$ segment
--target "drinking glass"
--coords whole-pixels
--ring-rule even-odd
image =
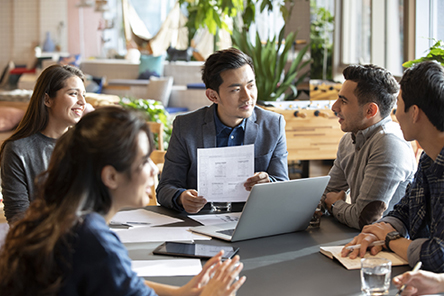
[[[372,257],[370,258],[365,258],[361,259],[361,290],[367,295],[387,295],[390,287],[391,267],[391,261],[383,258]]]
[[[231,210],[231,202],[211,202],[211,211],[214,212],[230,212]]]

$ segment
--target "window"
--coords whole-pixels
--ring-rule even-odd
[[[130,0],[130,2],[137,12],[139,16],[152,36],[156,35],[160,28],[163,22],[166,18],[169,12],[177,1],[175,0]]]
[[[433,40],[444,40],[444,1],[440,0],[430,0],[426,1],[416,1],[416,16],[415,29],[416,33],[415,40],[415,45],[414,58],[419,58],[425,55],[423,54],[436,42]]]
[[[341,71],[349,64],[359,63],[364,64],[371,63],[386,68],[396,75],[402,75],[402,68],[404,48],[403,46],[404,42],[403,18],[404,4],[404,0],[336,0],[336,14],[341,16],[336,18],[335,49],[335,67],[336,79],[342,79]]]
[[[403,72],[402,63],[406,61],[422,57],[437,40],[444,40],[444,1],[440,0],[407,1],[401,0],[335,0],[335,14],[341,16],[336,18],[335,28],[334,59],[334,76],[336,80],[342,80],[342,69],[352,63],[372,63],[386,68],[391,71],[394,75],[401,76]]]
[[[122,56],[126,54],[126,48],[125,39],[122,26],[123,19],[122,16],[122,1],[118,0],[108,0],[109,10],[103,13],[103,19],[108,20],[112,20],[113,26],[113,30],[104,30],[102,37],[103,46],[102,47],[102,55],[107,56],[108,51],[115,52]],[[151,36],[154,36],[159,30],[163,22],[166,18],[169,12],[177,1],[175,0],[128,0],[138,13],[141,20],[142,20]]]

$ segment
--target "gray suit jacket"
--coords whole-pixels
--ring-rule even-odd
[[[186,189],[197,189],[197,148],[216,148],[216,129],[214,119],[214,104],[208,107],[204,107],[188,114],[177,116],[173,123],[173,131],[167,152],[165,156],[165,162],[160,182],[156,190],[158,202],[163,206],[181,211],[184,208],[178,208],[173,200],[176,192]],[[244,141],[244,145],[254,144],[255,158],[255,172],[266,171],[272,181],[279,181],[288,180],[287,150],[285,132],[285,121],[282,115],[256,107],[246,122]]]

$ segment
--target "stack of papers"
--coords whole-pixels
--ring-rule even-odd
[[[112,219],[112,224],[116,225],[120,224],[127,225],[127,227],[121,228],[111,228],[118,236],[122,243],[134,243],[153,242],[176,241],[211,240],[210,237],[193,233],[189,231],[189,227],[155,227],[172,223],[183,222],[183,220],[171,217],[142,209],[138,209],[136,210],[122,211],[117,213]]]
[[[138,225],[143,225],[156,226],[163,225],[180,222],[183,222],[183,220],[171,217],[143,209],[136,209],[138,210],[121,211],[116,214],[112,219],[112,223],[121,223],[133,225],[137,226]]]

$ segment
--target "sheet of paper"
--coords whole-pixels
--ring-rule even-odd
[[[217,214],[199,215],[189,215],[188,217],[206,226],[208,225],[212,225],[224,223],[231,222],[235,221],[236,223],[238,221],[241,214],[241,212],[236,212],[238,213]]]
[[[198,274],[202,269],[202,267],[200,259],[173,259],[169,260],[136,260],[132,261],[132,269],[136,272],[139,277],[162,276],[194,276]]]
[[[214,148],[198,149],[198,166],[197,170],[198,174],[198,189],[199,195],[203,196],[208,202],[242,202],[247,200],[249,193],[244,186],[245,180],[254,175],[254,145],[237,146]]]
[[[183,241],[206,240],[210,240],[210,237],[196,234],[188,230],[190,227],[157,227],[142,226],[138,227],[132,227],[128,229],[112,229],[118,236],[123,243],[155,242],[174,241]]]
[[[348,257],[342,257],[341,252],[344,246],[327,246],[323,247],[320,247],[320,252],[331,259],[336,258],[340,262],[348,269],[361,269],[361,258],[359,257],[352,259]],[[364,257],[376,257],[388,259],[392,262],[392,266],[406,265],[409,263],[394,253],[385,251],[381,251],[376,255],[371,255],[368,251]]]
[[[114,222],[124,223],[136,225],[154,226],[163,225],[180,222],[184,222],[182,220],[157,213],[143,209],[137,209],[135,210],[121,211],[116,214],[111,220]]]

